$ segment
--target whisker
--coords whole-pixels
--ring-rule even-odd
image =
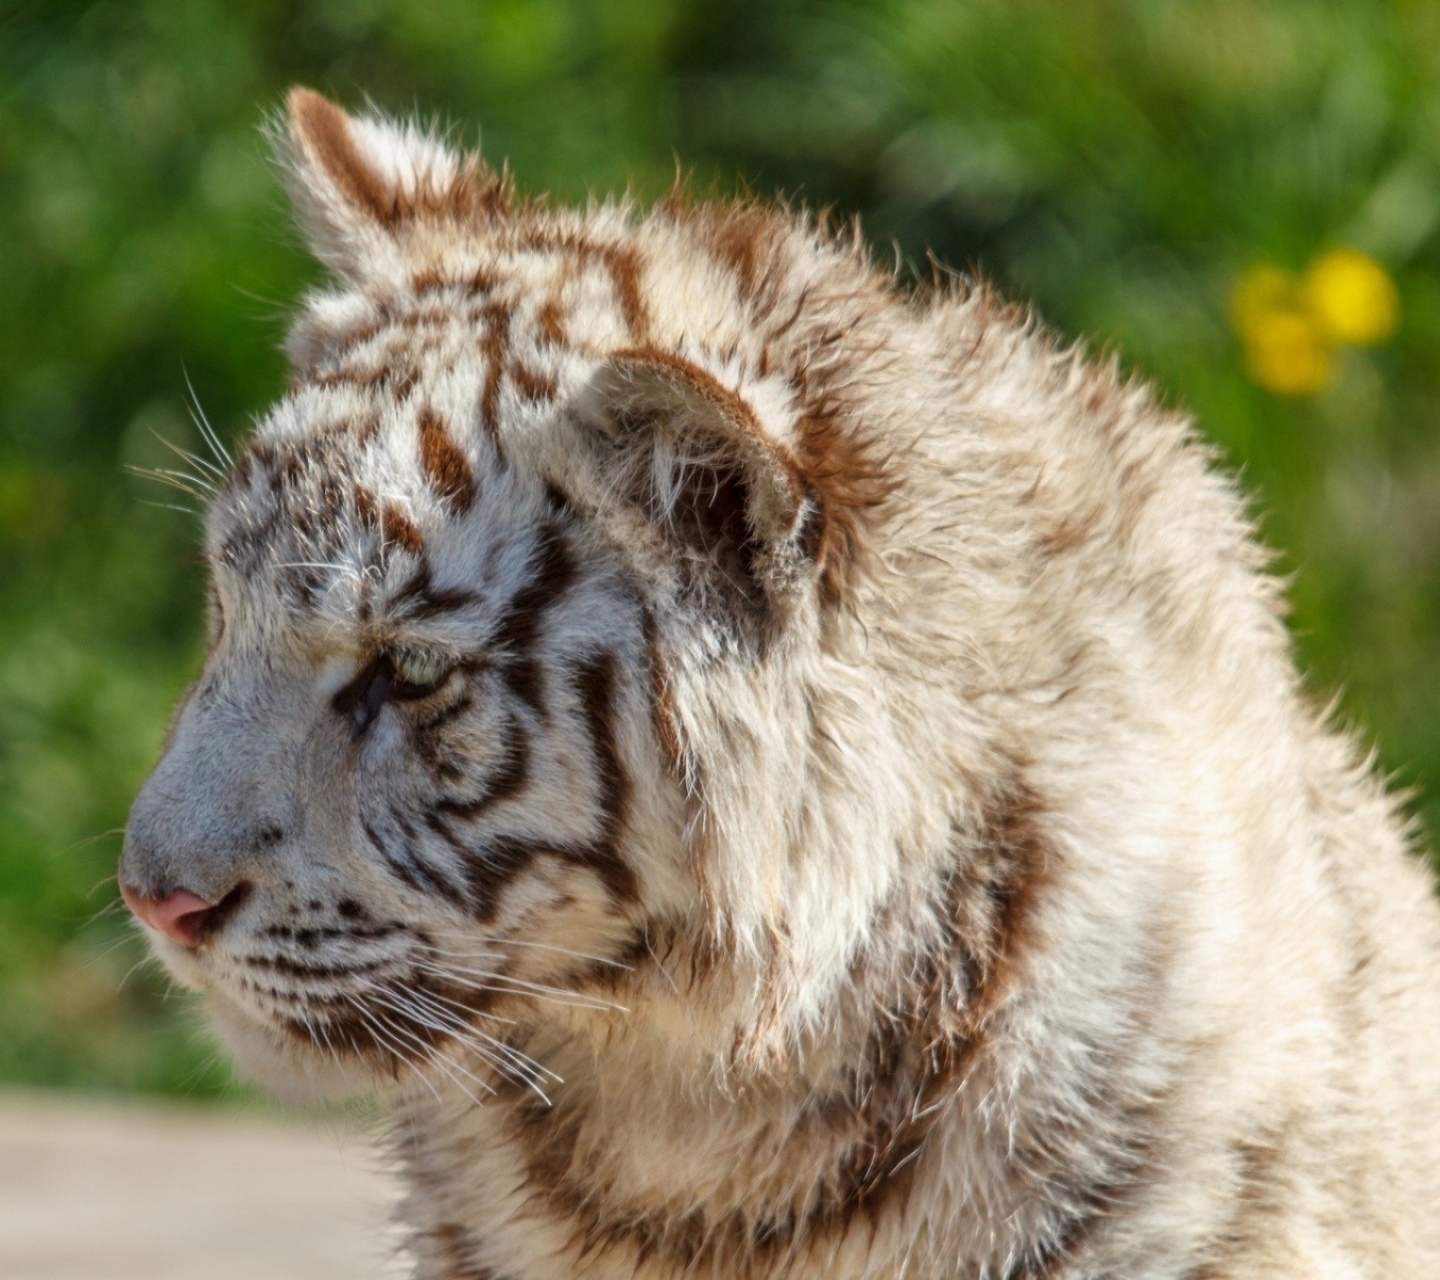
[[[599,1012],[631,1012],[627,1006],[566,989],[533,982],[498,972],[477,970],[461,966],[440,966],[424,960],[416,959],[411,962],[418,968],[441,978],[454,978],[458,985],[499,994],[527,994],[552,1003]],[[466,978],[485,979],[487,983],[469,982]]]
[[[415,1002],[418,992],[401,992],[388,988],[373,986],[381,1001],[393,1011],[414,1019],[430,1029],[453,1038],[465,1038],[466,1046],[475,1048],[483,1058],[498,1067],[503,1067],[503,1063],[494,1053],[483,1046],[472,1044],[468,1038],[473,1034],[479,1034],[473,1027],[445,1009],[432,1005],[430,1010]]]
[[[443,1101],[434,1086],[416,1066],[416,1060],[410,1056],[410,1052],[392,1038],[395,1029],[386,1021],[378,1019],[360,1002],[352,996],[346,996],[347,1001],[364,1021],[378,1042],[390,1051],[401,1065],[410,1068],[428,1088],[439,1104],[443,1105]]]
[[[484,935],[479,941],[501,950],[512,947],[538,949],[619,969],[629,971],[633,966],[613,959],[594,955],[553,944]],[[463,960],[475,958],[465,953],[448,951],[428,941],[425,948],[438,955],[446,955]]]
[[[213,427],[203,409],[187,369],[182,365],[182,370],[189,393],[192,420],[219,462],[223,463],[226,470],[234,467],[233,458]]]
[[[449,1078],[477,1107],[483,1105],[478,1097],[471,1093],[457,1077],[454,1071],[459,1071],[482,1090],[493,1095],[495,1091],[493,1087],[482,1081],[459,1064],[448,1060],[414,1033],[386,1019],[381,1019],[388,1030],[394,1035],[402,1036],[417,1046],[420,1051],[418,1059],[411,1061],[401,1057],[429,1087],[439,1103],[439,1096],[420,1068],[420,1063],[432,1064]],[[384,1001],[391,1011],[406,1016],[414,1016],[415,1012]],[[436,1030],[443,1029],[420,1017],[421,1024]]]
[[[184,493],[203,502],[208,501],[209,495],[201,489],[197,488],[181,473],[161,469],[147,468],[126,464],[122,469],[133,475],[155,482]]]
[[[92,955],[82,962],[80,967],[84,969],[96,964],[118,950],[132,942],[132,938],[127,935],[123,935],[98,952]]]
[[[349,567],[338,562],[299,561],[277,563],[274,568],[281,569],[308,569],[328,570],[338,573],[345,573]]]
[[[117,993],[125,988],[126,984],[136,971],[140,969],[154,958],[148,952],[141,956],[122,976],[116,986]],[[167,988],[162,997],[167,1000],[176,989],[174,982],[167,984]]]
[[[165,509],[179,512],[197,518],[203,518],[202,512],[194,508],[171,503],[159,503],[143,499],[136,499],[143,505],[158,509]]]
[[[176,478],[197,486],[208,496],[214,496],[218,487],[215,475],[207,474],[205,469],[211,465],[152,430],[156,439],[184,462],[200,468],[200,475],[190,471],[167,468],[145,468],[131,467],[132,470],[155,477],[163,476]]]
[[[548,1076],[559,1084],[562,1079],[512,1046],[482,1031],[461,1015],[474,1015],[472,1011],[432,993],[415,990],[399,991],[384,988],[380,995],[392,1009],[446,1035],[508,1077],[532,1089],[550,1106],[550,1099],[539,1086],[539,1081]],[[398,1005],[392,997],[402,1001]]]
[[[208,460],[190,451],[152,430],[152,434],[161,443],[184,461],[201,469],[203,474],[194,478],[214,491],[218,482],[225,478],[225,473]]]
[[[97,923],[108,916],[119,916],[123,917],[127,910],[122,900],[117,897],[94,912],[81,923],[81,928],[87,928]]]
[[[535,1087],[537,1081],[547,1077],[557,1083],[563,1083],[563,1078],[514,1046],[485,1032],[451,1010],[452,1008],[462,1014],[473,1014],[463,1006],[437,993],[412,990],[404,993],[408,998],[420,1000],[460,1033],[465,1043],[474,1048],[473,1036],[479,1036],[493,1048],[494,1053],[502,1055],[522,1073],[523,1081]],[[548,1106],[550,1100],[541,1093]],[[491,1060],[495,1060],[493,1054],[486,1054]],[[497,1060],[496,1065],[504,1067]]]
[[[116,827],[76,841],[58,851],[61,857],[65,855],[118,835],[123,835],[125,827]],[[117,878],[115,873],[98,882],[102,884]]]

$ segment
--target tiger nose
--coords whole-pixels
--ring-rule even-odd
[[[121,894],[127,906],[142,923],[171,940],[187,948],[196,948],[211,931],[217,919],[216,905],[187,890],[178,889],[161,898],[146,897],[131,888],[122,879],[120,883]]]

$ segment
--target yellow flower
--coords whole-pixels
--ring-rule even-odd
[[[1274,265],[1262,263],[1248,268],[1234,289],[1231,300],[1231,318],[1236,331],[1243,339],[1257,322],[1278,308],[1292,308],[1299,305],[1298,282],[1294,274]]]
[[[1332,349],[1326,334],[1308,311],[1293,306],[1273,306],[1255,315],[1242,332],[1246,368],[1249,375],[1258,385],[1278,394],[1294,396],[1312,395],[1326,387],[1332,372]]]
[[[1299,396],[1315,394],[1326,386],[1332,374],[1335,345],[1374,345],[1393,334],[1398,317],[1398,294],[1393,281],[1377,262],[1356,250],[1339,248],[1316,257],[1301,278],[1271,263],[1251,266],[1239,280],[1231,299],[1231,321],[1243,344],[1246,372],[1258,385],[1278,394]]]
[[[1359,346],[1373,345],[1391,336],[1397,326],[1398,296],[1395,284],[1380,264],[1357,250],[1340,248],[1326,252],[1314,260],[1305,274],[1303,289],[1307,305],[1332,340]]]

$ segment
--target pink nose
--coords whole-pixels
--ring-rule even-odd
[[[130,910],[147,926],[173,941],[188,948],[195,948],[202,942],[215,915],[214,906],[195,894],[183,889],[174,891],[167,896],[158,899],[145,897],[131,890],[122,880],[120,884],[122,896]]]

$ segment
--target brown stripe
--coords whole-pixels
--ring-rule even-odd
[[[416,556],[423,555],[425,547],[423,536],[417,526],[393,504],[385,504],[381,519],[381,530],[385,542]]]
[[[481,352],[486,362],[486,370],[479,407],[481,423],[488,432],[497,451],[503,457],[498,407],[501,385],[508,357],[509,334],[512,316],[511,307],[499,300],[487,304],[482,313],[485,330],[481,343]]]
[[[565,310],[558,296],[546,299],[537,312],[536,322],[539,340],[545,345],[556,347],[564,345],[567,339],[565,324]]]
[[[389,848],[368,820],[362,821],[362,828],[367,839],[395,875],[415,891],[428,895],[437,895],[453,905],[462,907],[468,905],[465,894],[444,876],[425,862],[419,851],[416,831],[404,816],[392,810],[390,816],[403,835],[398,852]]]
[[[548,856],[567,863],[576,861],[575,850],[570,846],[514,836],[501,836],[487,839],[481,846],[471,851],[463,866],[469,892],[471,914],[478,922],[487,923],[493,919],[503,889],[538,859]]]
[[[323,371],[312,376],[310,380],[316,387],[327,388],[344,386],[362,390],[386,390],[397,400],[404,401],[419,381],[420,371],[409,363],[395,363],[387,361],[373,368],[358,368],[345,367]]]
[[[814,556],[820,567],[822,600],[833,606],[843,601],[850,580],[862,558],[873,513],[891,497],[898,483],[882,462],[873,444],[861,436],[855,418],[843,411],[839,401],[809,387],[802,379],[799,396],[804,412],[798,425],[796,455],[799,471],[809,491],[818,498],[821,516]]]
[[[1235,1276],[1262,1275],[1279,1222],[1297,1195],[1286,1174],[1287,1164],[1294,1168],[1293,1153],[1286,1150],[1292,1141],[1293,1119],[1281,1124],[1264,1127],[1247,1138],[1232,1140],[1228,1153],[1234,1185],[1229,1222],[1205,1244],[1205,1259],[1197,1268],[1186,1273],[1184,1280],[1232,1280]]]
[[[581,844],[551,842],[516,836],[503,836],[486,840],[482,847],[470,850],[464,864],[472,902],[472,914],[483,922],[493,917],[502,889],[537,859],[549,857],[587,868],[596,874],[617,903],[633,901],[637,893],[635,877],[620,848],[620,836],[625,823],[631,784],[619,755],[616,698],[617,659],[611,654],[602,654],[577,666],[570,681],[590,738],[592,763],[598,788],[598,831],[595,839]]]
[[[412,272],[410,279],[410,287],[412,291],[421,294],[443,289],[449,282],[441,269],[435,265],[431,265]]]
[[[371,924],[353,923],[342,926],[311,926],[271,925],[261,931],[261,936],[279,941],[292,942],[308,948],[318,942],[325,943],[337,940],[361,939],[372,940],[389,936],[405,928],[397,922]]]
[[[629,244],[599,244],[574,231],[560,231],[537,225],[523,230],[517,240],[516,248],[541,253],[569,254],[581,269],[597,262],[606,270],[623,320],[630,332],[632,341],[644,341],[648,336],[649,318],[643,295],[641,258],[637,250]]]
[[[474,707],[470,695],[466,693],[456,700],[415,723],[413,737],[415,751],[428,771],[439,783],[457,783],[467,775],[467,760],[450,750],[444,730],[451,722],[467,714]]]
[[[641,291],[641,263],[637,250],[628,246],[607,246],[600,249],[599,253],[610,275],[625,323],[637,340],[643,340],[649,333],[649,319]]]
[[[653,726],[666,768],[678,777],[683,773],[683,754],[677,724],[674,716],[669,671],[662,652],[658,628],[653,612],[647,608],[643,614],[642,620],[647,659],[651,680]]]
[[[357,516],[362,523],[372,526],[378,527],[380,523],[380,509],[375,497],[364,487],[357,483],[353,486],[352,497]]]
[[[509,376],[520,395],[532,401],[542,402],[553,400],[558,390],[555,378],[547,373],[536,371],[521,363],[515,362],[510,367]]]
[[[345,200],[389,229],[422,213],[462,220],[494,216],[510,211],[514,194],[510,180],[481,166],[475,157],[464,157],[454,177],[438,188],[428,176],[410,189],[390,181],[373,167],[353,140],[347,115],[315,92],[298,86],[287,97],[291,134],[302,155],[324,172]]]
[[[420,463],[429,483],[457,515],[470,509],[474,499],[475,477],[463,452],[450,436],[442,419],[428,406],[421,409],[417,419],[420,438]]]
[[[620,754],[617,730],[617,657],[608,651],[584,662],[574,671],[573,686],[589,731],[593,763],[600,789],[601,830],[599,837],[580,860],[594,868],[617,901],[632,901],[638,892],[634,874],[618,844],[625,823],[632,785]]]
[[[365,211],[383,225],[391,225],[410,212],[396,188],[387,185],[360,153],[351,136],[348,119],[340,109],[312,91],[298,88],[290,92],[288,103],[292,132],[304,154],[327,175],[347,201]]]
[[[248,967],[299,979],[332,980],[370,973],[386,968],[391,963],[388,958],[369,961],[355,961],[339,965],[325,965],[301,963],[284,956],[273,955],[241,956],[241,963]]]
[[[722,212],[714,226],[711,243],[715,256],[735,274],[741,299],[750,300],[756,296],[762,279],[762,255],[774,244],[784,227],[784,222],[771,211],[757,206],[741,205]]]

